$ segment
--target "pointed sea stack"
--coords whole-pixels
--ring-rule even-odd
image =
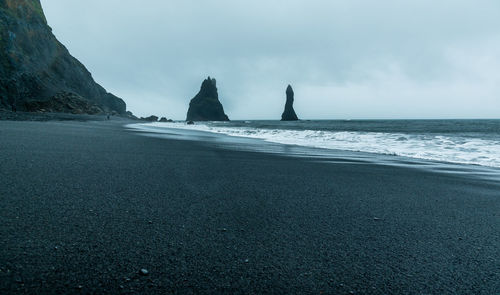
[[[208,77],[202,84],[199,92],[190,102],[188,111],[186,121],[229,121],[228,116],[224,112],[223,107],[218,98],[218,94],[216,84],[216,80]]]
[[[299,120],[293,108],[294,97],[294,93],[292,88],[289,84],[286,90],[286,102],[284,111],[282,115],[281,121],[294,121]]]

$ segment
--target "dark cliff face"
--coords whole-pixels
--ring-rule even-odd
[[[224,112],[223,107],[218,98],[218,94],[216,84],[216,80],[209,77],[203,81],[201,88],[199,92],[190,102],[188,111],[186,121],[229,121],[228,116]]]
[[[286,102],[284,112],[283,112],[281,120],[284,121],[293,121],[298,120],[298,118],[293,108],[294,97],[294,93],[292,88],[289,84],[286,90]]]
[[[63,93],[66,98],[76,97],[88,101],[90,105],[94,105],[104,112],[116,112],[123,115],[126,111],[126,105],[123,100],[109,93],[94,81],[90,73],[78,60],[71,56],[66,48],[56,39],[47,23],[39,0],[0,0],[0,107],[8,108],[15,104],[18,110],[28,110],[27,106],[34,107],[33,101],[46,105],[48,101],[53,101],[48,104],[57,104],[58,99]]]

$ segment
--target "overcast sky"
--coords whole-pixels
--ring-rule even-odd
[[[140,116],[154,114],[176,119],[185,119],[189,101],[198,91],[203,79],[210,75],[216,78],[221,102],[230,119],[279,119],[284,107],[286,85],[291,84],[295,91],[295,110],[300,118],[309,119],[404,118],[500,118],[500,0],[472,0],[365,1],[303,0],[258,0],[248,1],[226,0],[41,0],[48,22],[57,38],[89,69],[96,81],[109,91],[123,98],[132,112]]]

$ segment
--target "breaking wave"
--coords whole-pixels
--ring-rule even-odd
[[[241,126],[236,127],[205,124],[188,125],[184,123],[152,123],[155,128],[167,128],[195,130],[242,137],[259,139],[275,143],[327,149],[374,153],[445,162],[477,165],[500,168],[500,141],[454,135],[389,133],[379,132],[307,130],[272,129]]]

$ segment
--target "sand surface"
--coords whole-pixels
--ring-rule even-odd
[[[139,136],[114,120],[98,122],[24,122],[0,121],[0,294],[90,293],[197,294],[201,293],[368,294],[499,294],[500,284],[500,186],[493,182],[414,169],[367,164],[323,163],[314,160],[213,148],[191,141],[181,141]]]

